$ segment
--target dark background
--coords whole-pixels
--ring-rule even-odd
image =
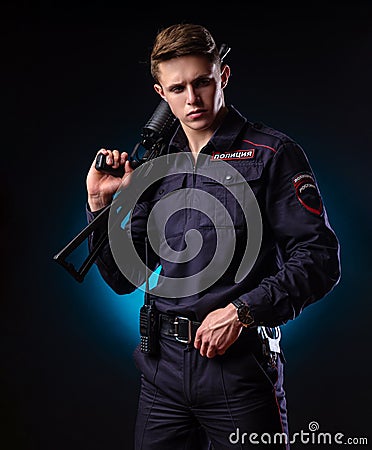
[[[261,121],[294,137],[304,148],[315,171],[331,222],[339,238],[342,251],[342,280],[325,299],[306,309],[299,318],[283,327],[283,346],[287,358],[286,382],[291,432],[308,431],[308,422],[317,421],[322,432],[341,432],[347,437],[368,437],[371,411],[370,363],[371,187],[371,7],[369,2],[353,2],[346,6],[300,2],[297,6],[251,4],[247,2],[209,5],[185,3],[120,5],[108,2],[20,2],[1,4],[2,97],[1,216],[1,376],[0,447],[5,450],[131,449],[139,380],[131,355],[137,340],[137,315],[142,299],[137,293],[123,298],[111,292],[93,267],[81,285],[53,261],[53,257],[85,224],[85,176],[96,151],[102,147],[132,150],[142,128],[159,101],[153,89],[147,60],[157,29],[183,20],[207,25],[218,43],[227,42],[232,49],[227,59],[233,73],[226,91],[226,99],[253,121]],[[86,256],[85,245],[76,257]]]

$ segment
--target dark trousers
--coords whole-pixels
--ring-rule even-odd
[[[239,338],[227,351],[224,355],[209,359],[201,356],[191,345],[181,344],[171,337],[161,336],[160,357],[152,357],[142,354],[137,347],[134,355],[136,364],[141,372],[141,385],[135,434],[135,450],[213,450],[254,448],[259,449],[289,449],[283,444],[285,440],[284,433],[288,433],[285,397],[283,386],[283,364],[279,357],[275,365],[269,364],[262,355],[260,343],[254,330],[247,331],[243,330]]]

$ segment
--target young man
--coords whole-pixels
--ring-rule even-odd
[[[279,346],[280,326],[297,317],[304,308],[325,296],[338,282],[340,274],[338,241],[329,223],[313,172],[303,151],[291,138],[262,124],[252,124],[231,105],[225,105],[224,91],[230,76],[230,67],[221,61],[218,49],[210,33],[202,25],[178,24],[158,32],[151,55],[151,71],[156,92],[166,101],[180,123],[168,145],[169,161],[173,169],[142,196],[133,209],[129,234],[144,261],[144,252],[148,253],[147,263],[151,270],[161,265],[160,289],[148,292],[159,314],[159,351],[154,355],[145,354],[138,348],[135,353],[136,363],[142,374],[135,440],[137,449],[169,450],[184,449],[286,448],[284,433],[288,433],[285,396],[283,388],[283,359]],[[92,220],[111,201],[119,186],[124,196],[132,183],[134,174],[126,152],[101,148],[108,164],[114,167],[124,166],[124,176],[120,178],[97,171],[93,163],[87,177],[88,219]],[[130,293],[143,282],[143,276],[138,283],[113,255],[121,252],[107,245],[101,251],[96,262],[102,276],[117,293]],[[258,249],[248,261],[243,249],[253,240]],[[219,276],[210,281],[211,273],[206,276],[203,271],[209,264]],[[92,247],[101,234],[97,229],[89,239]],[[218,250],[224,255],[216,256],[214,252],[219,240],[223,242]],[[163,234],[154,245],[154,235]],[[237,276],[243,264],[243,276]]]

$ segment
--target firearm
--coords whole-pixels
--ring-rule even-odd
[[[162,155],[167,151],[169,141],[178,125],[178,120],[171,111],[167,102],[162,99],[147,123],[142,129],[140,141],[136,144],[130,156],[130,161],[131,165],[135,170],[145,162]],[[103,233],[98,242],[77,270],[73,263],[67,261],[66,258],[81,245],[96,228],[108,218],[109,212],[111,205],[107,205],[100,214],[77,235],[60,251],[52,258],[70,273],[78,282],[82,282],[93,263],[100,249],[107,239],[107,234]],[[106,164],[105,155],[99,153],[96,158],[95,166],[97,170],[109,173],[115,176],[122,177],[124,173],[122,167],[114,169],[110,166]]]
[[[171,111],[167,102],[162,99],[158,105],[147,123],[142,129],[140,141],[135,146],[129,158],[131,166],[134,169],[138,167],[145,162],[151,159],[161,156],[165,152],[169,140],[178,125],[178,121]],[[123,166],[114,169],[110,166],[106,164],[106,157],[101,153],[97,155],[95,166],[96,169],[112,175],[121,177],[125,174]]]

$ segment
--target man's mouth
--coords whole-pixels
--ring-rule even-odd
[[[194,110],[188,113],[187,116],[194,119],[198,118],[207,111],[204,109],[196,109],[198,110]]]

